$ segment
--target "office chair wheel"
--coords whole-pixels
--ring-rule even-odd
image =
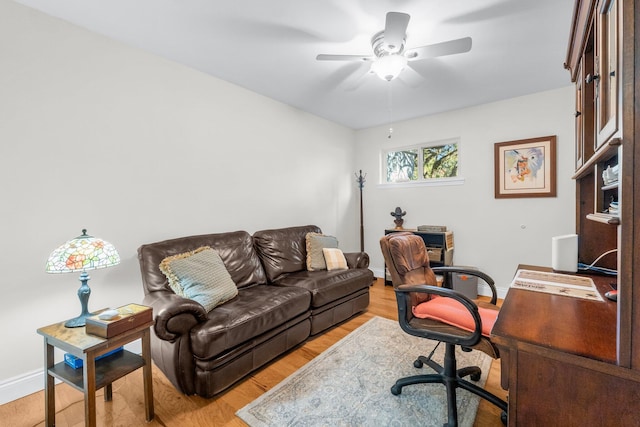
[[[416,359],[413,364],[415,368],[422,368],[424,366],[423,362],[419,359]]]
[[[473,381],[479,381],[481,377],[481,372],[479,372],[471,374],[469,378]]]
[[[391,388],[391,393],[394,395],[400,395],[402,390],[402,387],[396,386],[398,385],[393,385]]]

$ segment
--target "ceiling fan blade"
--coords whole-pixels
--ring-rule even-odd
[[[393,53],[398,52],[403,45],[406,37],[406,31],[410,17],[408,14],[396,12],[388,12],[386,16],[386,23],[384,33],[384,43],[388,52]]]
[[[469,36],[464,38],[428,45],[407,50],[404,55],[410,61],[443,56],[462,53],[470,51],[472,46],[472,40]]]
[[[370,61],[374,59],[374,56],[364,55],[342,55],[324,54],[320,54],[316,56],[316,60],[325,61]]]
[[[351,75],[344,79],[340,85],[344,90],[346,92],[350,92],[354,91],[358,89],[365,83],[369,80],[370,74],[370,68],[368,64],[362,64],[358,65],[358,68],[351,73]]]
[[[425,83],[425,78],[415,70],[412,66],[408,65],[408,66],[404,68],[398,77],[398,81],[399,80],[411,88],[415,88]]]

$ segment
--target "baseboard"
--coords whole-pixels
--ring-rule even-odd
[[[478,291],[479,295],[490,296],[492,295],[491,288],[487,285],[482,283],[478,289]],[[506,296],[508,289],[509,288],[504,288],[496,286],[497,297],[504,300]]]
[[[44,389],[44,369],[39,369],[19,375],[0,382],[0,405],[2,405],[29,395],[40,391]],[[129,351],[138,354],[142,354],[141,342],[138,340],[126,345],[125,348]],[[56,380],[57,385],[60,381]]]
[[[373,268],[370,267],[369,269],[374,273],[374,277],[379,278],[384,278],[384,276],[383,269],[379,269]]]
[[[0,382],[0,405],[4,404],[29,395],[44,389],[44,373],[43,369],[33,371]]]

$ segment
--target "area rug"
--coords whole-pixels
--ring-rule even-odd
[[[374,317],[315,358],[286,379],[254,401],[239,410],[236,414],[251,427],[286,426],[442,426],[447,418],[445,387],[441,384],[421,384],[404,387],[400,396],[391,395],[390,388],[399,377],[434,372],[428,367],[416,368],[412,365],[418,355],[428,355],[436,345],[435,341],[411,336],[403,332],[397,322],[379,317]],[[473,426],[480,398],[462,389],[457,389],[459,426]],[[458,367],[476,365],[482,369],[482,375],[477,384],[482,387],[486,381],[492,359],[480,351],[464,352],[457,348]],[[440,344],[432,358],[441,364],[444,354],[444,344]]]

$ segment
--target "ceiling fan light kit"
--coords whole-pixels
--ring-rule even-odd
[[[471,49],[472,41],[469,37],[413,48],[405,51],[406,31],[410,18],[408,14],[397,12],[387,12],[385,29],[375,34],[371,40],[373,55],[344,55],[322,54],[317,55],[316,60],[343,61],[372,61],[371,70],[383,80],[390,81],[396,78],[407,65],[408,61],[413,61],[467,52]]]
[[[407,64],[407,60],[404,56],[396,54],[389,54],[391,55],[386,55],[379,58],[371,64],[371,71],[383,80],[390,81],[396,78],[405,67]]]

